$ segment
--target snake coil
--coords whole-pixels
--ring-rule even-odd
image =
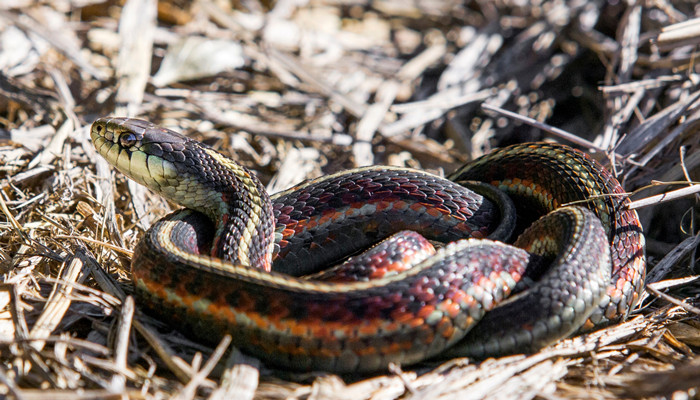
[[[615,177],[585,154],[563,145],[541,143],[517,145],[499,149],[457,170],[446,179],[411,169],[378,166],[355,169],[311,180],[271,197],[251,171],[196,141],[143,120],[105,117],[92,123],[91,136],[97,151],[123,173],[186,208],[157,221],[138,244],[131,265],[137,298],[144,309],[160,316],[193,335],[213,342],[229,332],[238,347],[276,366],[301,370],[317,369],[343,373],[383,370],[391,363],[411,364],[442,353],[477,357],[534,351],[580,329],[624,318],[638,300],[645,271],[644,240],[637,214],[624,208],[628,201]],[[336,279],[317,272],[379,241],[379,245],[335,268]],[[383,240],[402,230],[417,231],[430,240],[448,243],[436,250],[413,232]],[[524,276],[537,281],[531,287],[509,297],[513,291],[520,291]],[[520,233],[513,246],[502,243],[514,229]],[[513,208],[506,194],[513,199],[518,217],[516,225]],[[410,267],[398,262],[411,256]],[[297,276],[316,273],[311,280]]]

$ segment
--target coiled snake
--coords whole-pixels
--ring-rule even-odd
[[[124,174],[186,208],[155,222],[137,246],[131,263],[136,296],[144,309],[205,340],[214,341],[229,332],[239,348],[274,365],[299,370],[317,369],[342,373],[382,370],[392,363],[411,364],[447,351],[451,355],[479,357],[533,351],[585,327],[624,318],[638,300],[645,272],[644,239],[636,212],[625,209],[627,198],[614,176],[585,154],[563,145],[543,143],[517,145],[499,149],[457,170],[446,179],[411,169],[377,166],[355,169],[311,180],[270,198],[257,178],[244,167],[196,141],[145,121],[122,118],[103,118],[93,123],[90,134],[97,151]],[[342,278],[329,278],[322,272],[307,280],[298,276],[315,273],[377,242],[381,244],[335,268]],[[382,240],[401,230],[416,231],[431,240],[448,243],[437,250],[415,234]],[[492,239],[506,240],[514,228],[519,234],[513,246]],[[412,267],[398,267],[398,260],[414,255]],[[512,206],[502,193],[513,199],[518,217],[515,225]],[[390,243],[412,241],[403,249]],[[522,233],[522,227],[545,214]]]

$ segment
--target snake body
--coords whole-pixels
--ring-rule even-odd
[[[301,370],[318,369],[339,372],[384,370],[390,362],[411,364],[448,350],[457,355],[481,356],[534,350],[571,333],[585,325],[624,317],[638,297],[644,272],[643,235],[634,211],[625,211],[621,188],[613,176],[589,157],[566,146],[543,144],[505,148],[458,170],[447,180],[419,171],[389,167],[360,168],[308,181],[270,198],[254,175],[244,167],[191,139],[148,122],[132,119],[99,119],[91,127],[91,137],[98,152],[126,175],[186,207],[156,222],[137,245],[131,264],[136,296],[145,309],[167,319],[192,334],[213,341],[230,332],[236,345],[274,365]],[[418,259],[412,267],[389,273],[346,273],[350,277],[331,282],[303,279],[296,276],[313,273],[403,229],[418,231],[429,239],[449,244]],[[522,200],[519,211],[551,212],[521,233],[513,247],[491,239],[507,239],[513,227],[511,210],[501,192],[476,185],[477,193],[459,184],[470,180],[485,181]],[[509,296],[523,276],[542,275],[535,286],[495,307]],[[583,207],[559,207],[574,201],[583,201]],[[498,327],[498,320],[515,319],[505,328]],[[371,254],[393,253],[380,245]],[[547,272],[540,272],[545,261],[553,265]],[[475,324],[481,334],[467,334]],[[362,282],[362,274],[374,276]]]

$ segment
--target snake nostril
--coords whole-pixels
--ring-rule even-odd
[[[132,133],[125,133],[121,135],[120,134],[119,141],[121,146],[127,148],[133,146],[136,142],[136,136]]]

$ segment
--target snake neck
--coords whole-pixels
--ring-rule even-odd
[[[211,248],[211,256],[235,263],[269,271],[271,267],[272,256],[274,217],[272,213],[272,206],[269,198],[266,193],[261,197],[253,199],[248,196],[242,196],[238,193],[228,193],[224,192],[221,196],[225,211],[217,215],[210,215],[210,219],[215,222],[216,229]]]
[[[201,187],[195,191],[213,194],[212,200],[195,204],[182,204],[188,207],[204,213],[214,222],[216,229],[211,248],[211,256],[239,264],[269,271],[271,267],[274,237],[274,216],[271,200],[264,187],[257,177],[247,169],[234,161],[208,148],[202,148],[202,165],[208,166],[195,174],[200,177]]]

